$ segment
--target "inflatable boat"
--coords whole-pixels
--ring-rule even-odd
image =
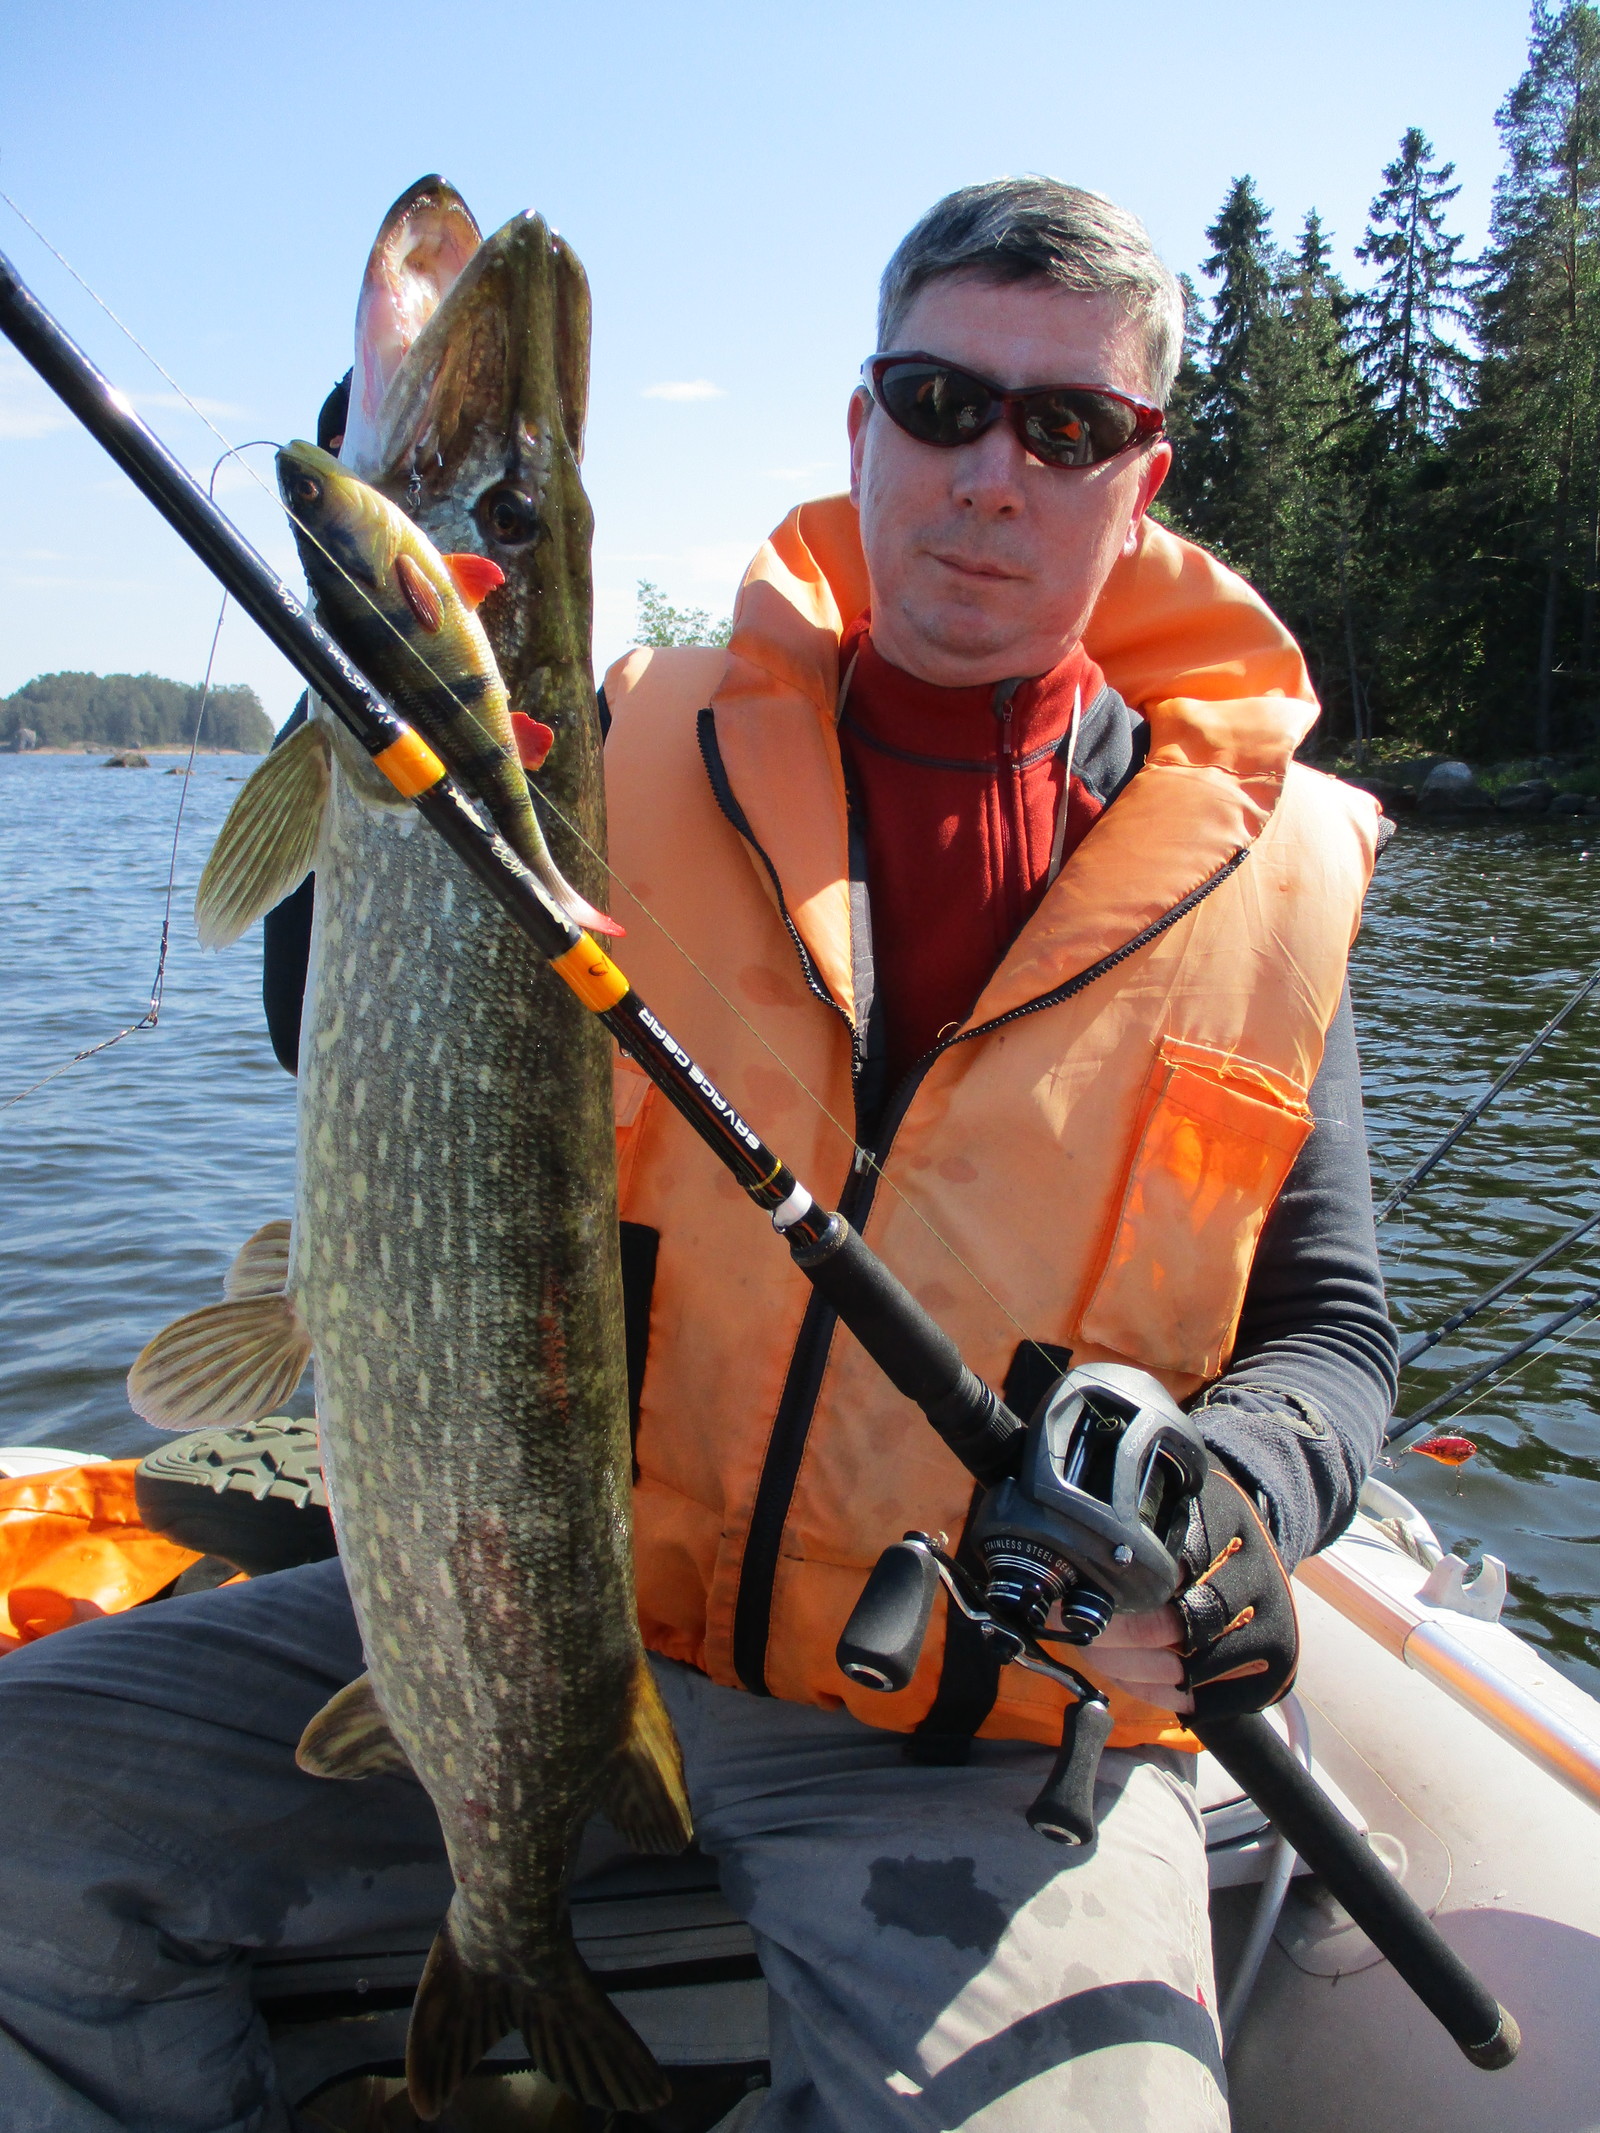
[[[1303,1643],[1297,1690],[1273,1718],[1338,1806],[1522,2026],[1523,2050],[1508,2070],[1477,2071],[1225,1773],[1206,1756],[1200,1766],[1226,2070],[1236,2133],[1600,2133],[1600,1705],[1501,1620],[1505,1566],[1487,1556],[1473,1578],[1393,1485],[1370,1479],[1350,1530],[1296,1573]],[[677,2127],[737,2127],[765,2084],[766,1993],[751,1934],[720,1893],[715,1862],[697,1853],[667,1861],[619,1855],[612,1846],[581,1858],[572,1889],[576,1933],[587,1960],[678,2083]],[[312,1426],[275,1417],[244,1432],[198,1432],[144,1461],[51,1468],[76,1456],[40,1448],[0,1450],[0,1488],[57,1505],[89,1490],[181,1535],[185,1585],[235,1574],[241,1531],[257,1535],[256,1571],[331,1551]],[[373,2102],[400,2073],[409,2007],[428,1947],[373,1939],[356,1945],[279,1948],[256,1961],[255,1986],[289,2097],[313,2125],[356,2123],[318,2111],[360,2082]],[[451,2125],[512,2123],[557,2129],[580,2124],[553,2089],[543,2095],[514,2036],[497,2048],[452,2114]],[[234,1560],[194,1550],[222,1544]]]

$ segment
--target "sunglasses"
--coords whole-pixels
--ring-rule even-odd
[[[1165,414],[1153,402],[1099,385],[1060,384],[1009,391],[954,363],[919,351],[874,354],[863,366],[861,377],[872,399],[902,431],[921,443],[951,449],[975,441],[1005,416],[1025,450],[1044,464],[1065,469],[1091,468],[1162,434]]]

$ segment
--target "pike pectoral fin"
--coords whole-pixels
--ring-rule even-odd
[[[288,1285],[291,1221],[280,1218],[263,1225],[240,1249],[224,1280],[224,1298],[229,1301],[239,1301],[263,1295],[283,1294]]]
[[[603,2110],[641,2112],[662,2108],[670,2097],[669,2084],[650,2052],[571,1949],[560,1984],[543,1988],[522,1977],[488,1974],[471,1969],[457,1951],[449,1917],[435,1939],[414,2001],[407,2041],[406,2072],[411,2105],[423,2120],[435,2119],[484,2054],[508,2032],[520,2028],[538,2070],[579,2100]]]
[[[294,1305],[280,1292],[203,1307],[168,1326],[145,1346],[128,1374],[127,1392],[134,1411],[153,1426],[175,1429],[255,1420],[269,1413],[293,1392],[311,1355],[311,1341]]]
[[[311,720],[267,756],[245,783],[226,819],[202,873],[196,897],[195,918],[202,946],[224,948],[297,887],[312,867],[329,789],[330,746],[323,724]]]
[[[633,1849],[645,1853],[679,1853],[691,1842],[694,1829],[683,1777],[681,1754],[675,1731],[647,1662],[641,1654],[635,1679],[629,1735],[609,1766],[602,1797],[603,1812]]]
[[[306,1773],[327,1779],[350,1780],[385,1774],[412,1774],[409,1759],[394,1736],[374,1690],[370,1675],[362,1675],[336,1694],[307,1725],[296,1750],[296,1764]]]

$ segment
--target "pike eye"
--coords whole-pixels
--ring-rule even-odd
[[[474,515],[484,536],[501,547],[523,546],[539,537],[544,530],[536,506],[526,493],[506,483],[487,491],[479,500]]]
[[[315,477],[308,473],[301,472],[295,476],[291,485],[292,500],[298,505],[311,506],[320,502],[322,497],[322,485]]]

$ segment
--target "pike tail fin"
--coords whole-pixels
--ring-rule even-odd
[[[413,2006],[407,2041],[406,2072],[411,2104],[423,2120],[438,2118],[459,2086],[487,2051],[511,2030],[521,2029],[530,2055],[541,2072],[581,2102],[614,2111],[644,2112],[660,2108],[669,2100],[670,2086],[650,2051],[608,1999],[573,1947],[559,1983],[544,1988],[525,1978],[476,1972],[459,1955],[448,1916],[433,1944]]]
[[[294,890],[313,866],[329,790],[330,743],[320,722],[308,722],[272,751],[249,777],[231,808],[204,867],[196,894],[195,917],[202,946],[221,949],[239,938],[252,923]]]
[[[602,1800],[603,1811],[630,1846],[638,1852],[674,1854],[683,1851],[693,1838],[692,1819],[683,1776],[681,1753],[673,1726],[645,1656],[641,1652],[634,1681],[628,1736],[609,1765]]]

